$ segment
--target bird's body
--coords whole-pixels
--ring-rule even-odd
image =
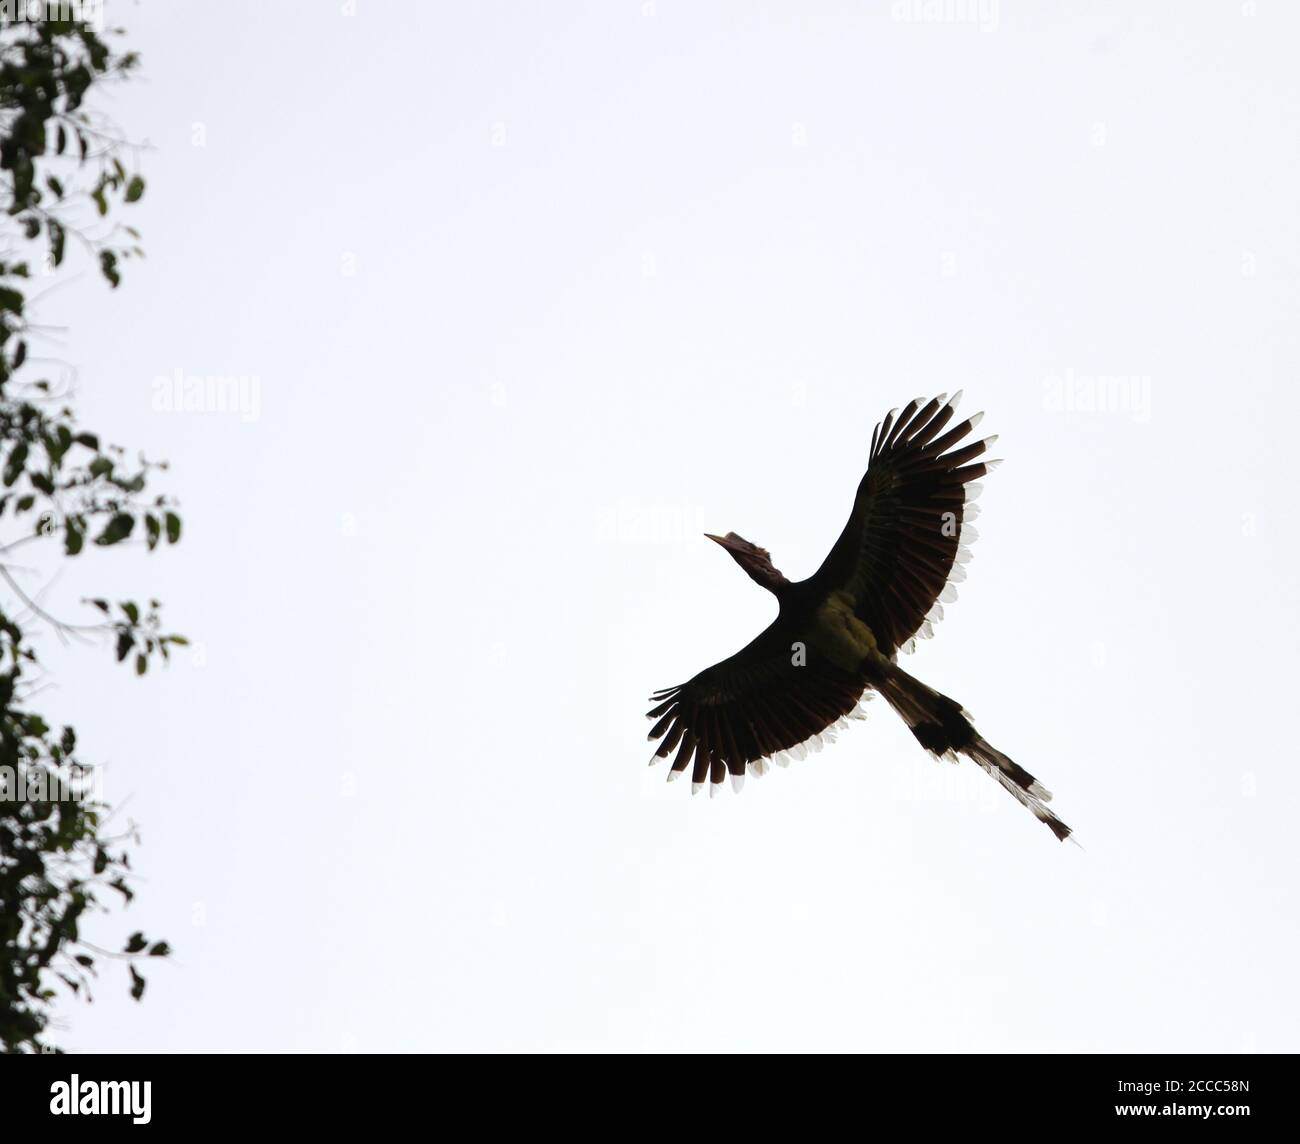
[[[767,551],[734,534],[713,537],[757,583],[777,596],[778,618],[745,648],[680,685],[653,695],[651,740],[661,740],[651,763],[677,752],[669,773],[670,781],[691,767],[693,791],[710,781],[712,794],[729,775],[738,789],[747,773],[764,774],[769,760],[782,762],[830,739],[848,718],[861,717],[861,705],[873,692],[881,694],[930,753],[955,759],[961,753],[975,760],[1063,840],[1071,831],[1043,805],[1052,797],[1039,782],[978,735],[961,706],[898,668],[897,655],[928,635],[963,577],[978,480],[997,463],[976,461],[995,438],[958,445],[980,419],[978,414],[946,432],[958,397],[917,400],[889,414],[873,436],[868,471],[861,481],[848,523],[818,571],[804,581],[791,582],[775,569]]]
[[[838,667],[851,671],[879,653],[874,635],[869,627],[856,614],[857,600],[850,592],[840,589],[832,592],[819,601],[813,615],[813,622],[808,633],[808,641]]]

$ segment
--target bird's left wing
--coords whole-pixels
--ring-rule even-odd
[[[759,775],[765,773],[769,758],[784,766],[790,755],[796,758],[832,739],[838,724],[850,717],[862,717],[858,707],[863,697],[863,681],[837,667],[805,644],[800,643],[780,618],[741,651],[699,673],[687,683],[655,693],[649,717],[655,724],[647,737],[661,741],[650,763],[677,752],[668,775],[671,782],[691,766],[693,792],[710,780],[712,795],[730,774],[738,790],[748,769]]]
[[[983,414],[954,423],[958,395],[946,402],[943,396],[924,403],[920,398],[889,414],[873,434],[869,467],[859,486],[852,513],[839,539],[810,582],[825,594],[841,589],[853,598],[855,613],[871,628],[881,652],[891,657],[897,650],[908,650],[913,639],[930,635],[932,621],[942,617],[942,605],[955,597],[953,582],[965,578],[961,564],[970,557],[967,546],[976,534],[970,524],[977,514],[973,500],[979,489],[975,483],[999,462],[978,460],[996,437],[963,443]]]

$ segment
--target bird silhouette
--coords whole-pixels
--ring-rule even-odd
[[[897,656],[928,636],[965,575],[980,480],[1000,462],[980,459],[997,437],[961,444],[983,417],[978,413],[949,428],[961,393],[916,401],[889,413],[873,433],[868,468],[859,485],[849,520],[819,569],[808,579],[792,583],[773,566],[769,552],[734,533],[708,537],[722,546],[753,580],[775,595],[780,605],[777,619],[743,649],[683,683],[652,695],[650,741],[660,740],[650,764],[676,753],[667,775],[670,782],[690,770],[694,793],[708,782],[713,795],[729,776],[738,791],[748,773],[764,775],[771,760],[783,765],[830,740],[851,719],[863,717],[863,703],[879,692],[930,754],[956,761],[961,754],[975,761],[1063,841],[1072,831],[1045,806],[1052,795],[1029,773],[978,734],[968,711],[898,667]]]

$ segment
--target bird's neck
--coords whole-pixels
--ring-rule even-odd
[[[747,574],[757,583],[781,599],[790,585],[790,581],[766,559],[758,558],[752,558],[746,560],[742,565]]]

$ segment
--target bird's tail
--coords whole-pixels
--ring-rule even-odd
[[[1057,818],[1045,805],[1051,798],[1051,793],[1021,766],[985,741],[975,729],[961,705],[909,675],[894,663],[881,659],[869,666],[870,681],[905,722],[922,746],[937,756],[954,757],[954,753],[963,754],[975,761],[1063,841],[1071,834],[1071,829]]]

